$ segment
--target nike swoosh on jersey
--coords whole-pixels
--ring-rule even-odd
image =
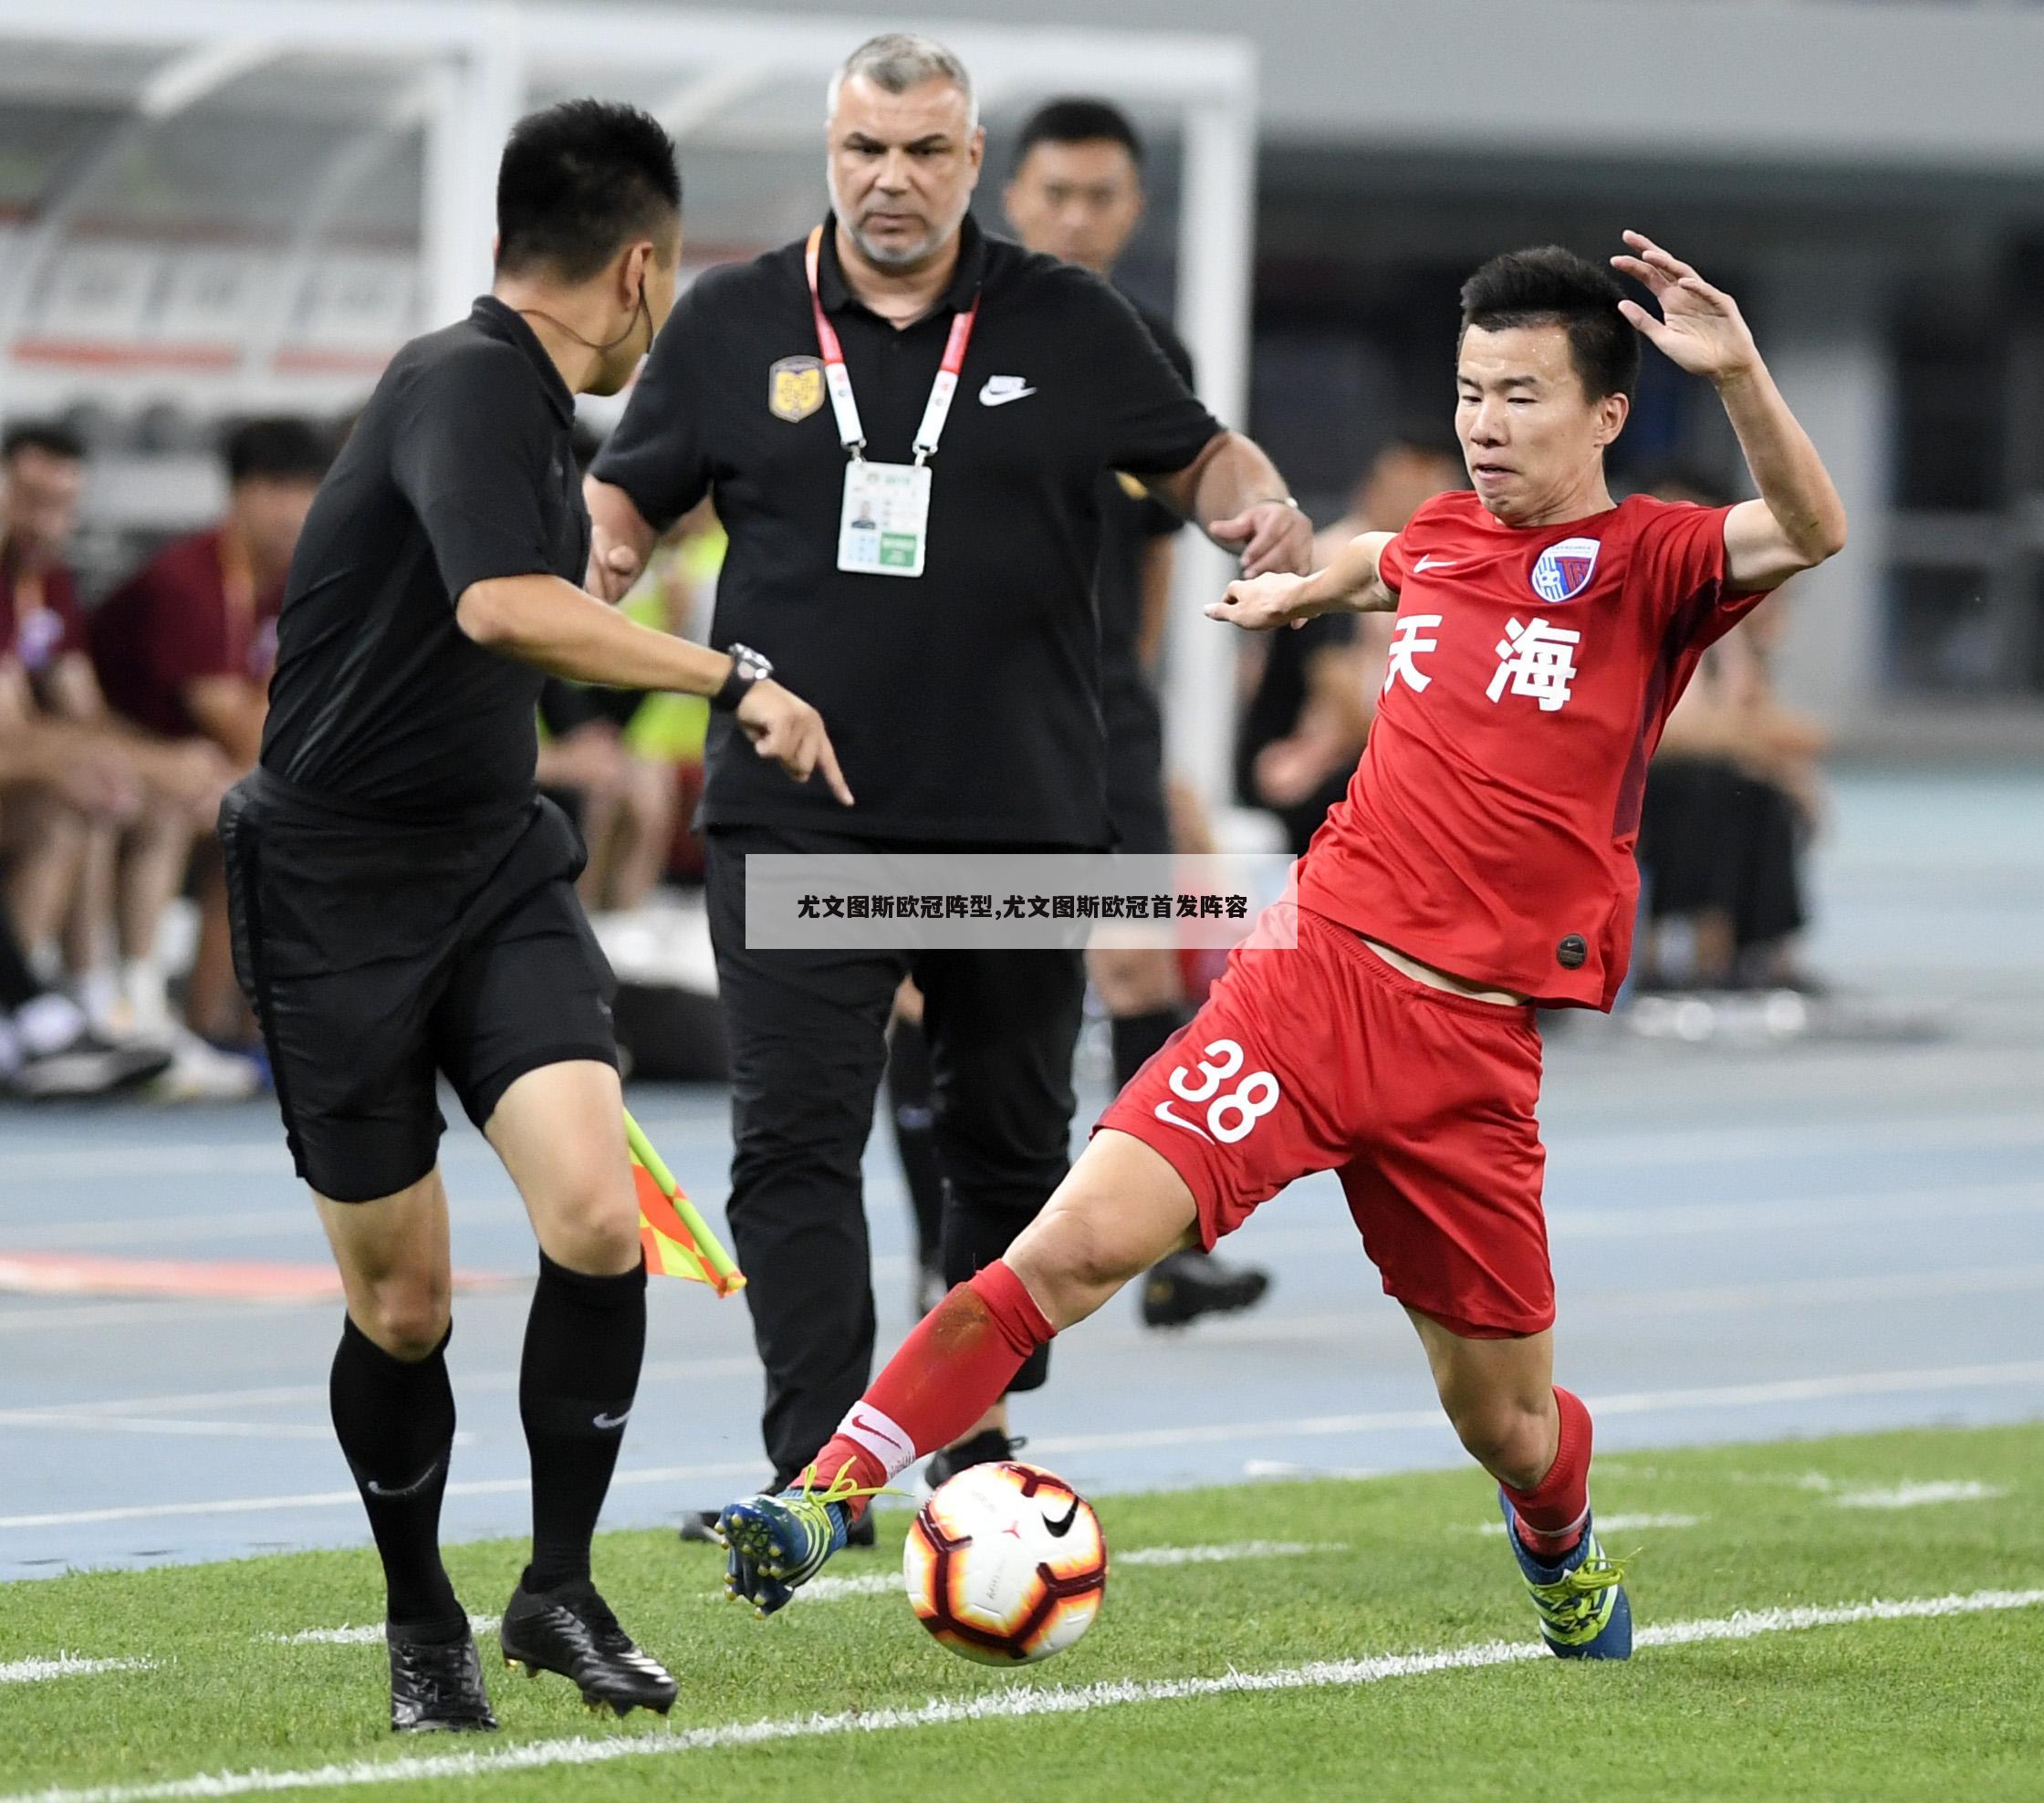
[[[996,407],[1033,395],[1037,391],[1023,379],[990,377],[980,390],[978,398],[984,406]]]
[[[1431,569],[1455,568],[1459,560],[1446,559],[1425,555],[1413,567],[1414,573],[1424,573]]]

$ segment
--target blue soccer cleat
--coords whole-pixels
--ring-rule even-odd
[[[1588,1522],[1579,1545],[1557,1563],[1546,1563],[1528,1549],[1520,1538],[1511,1502],[1500,1489],[1499,1497],[1508,1539],[1539,1619],[1543,1640],[1557,1657],[1575,1659],[1629,1659],[1632,1653],[1632,1630],[1629,1600],[1623,1588],[1624,1566],[1607,1557]]]
[[[773,1496],[761,1494],[729,1505],[719,1515],[719,1527],[727,1548],[726,1595],[753,1603],[759,1616],[770,1615],[787,1605],[797,1589],[812,1579],[829,1559],[847,1544],[853,1499],[878,1493],[850,1485],[847,1471],[824,1489],[815,1488],[813,1470],[798,1484]]]

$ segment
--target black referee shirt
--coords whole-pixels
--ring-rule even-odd
[[[747,642],[773,660],[788,686],[820,709],[859,805],[841,810],[820,784],[796,786],[735,737],[728,715],[712,720],[705,822],[803,825],[876,837],[1097,846],[1108,843],[1094,580],[1100,553],[1103,473],[1163,474],[1184,468],[1221,428],[1182,381],[1129,303],[1092,275],[984,234],[968,219],[954,281],[929,317],[900,331],[852,298],[836,261],[834,224],[827,221],[819,288],[841,341],[872,459],[905,463],[955,314],[980,291],[982,306],[934,468],[925,575],[912,579],[839,571],[837,557],[845,458],[824,389],[800,244],[703,275],[678,304],[593,474],[624,490],[648,522],[662,527],[710,492],[730,540],[717,590],[714,643]]]
[[[539,672],[469,641],[454,620],[461,593],[479,580],[546,572],[581,583],[590,533],[569,439],[573,396],[528,325],[499,299],[482,297],[467,319],[410,342],[391,361],[317,496],[296,549],[278,625],[278,654],[261,756],[263,768],[308,791],[397,818],[453,818],[512,810],[534,794]]]
[[[1133,692],[1148,696],[1148,679],[1141,662],[1143,553],[1153,539],[1174,536],[1185,524],[1173,510],[1142,492],[1141,485],[1119,471],[1104,478],[1102,495],[1103,532],[1097,585],[1103,691],[1111,695]],[[1192,357],[1168,321],[1149,308],[1134,302],[1141,320],[1189,391],[1194,384]]]

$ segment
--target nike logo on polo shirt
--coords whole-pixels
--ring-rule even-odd
[[[1023,376],[993,375],[987,378],[979,392],[979,401],[986,407],[996,407],[1033,395],[1037,391]]]
[[[1451,560],[1429,555],[1422,557],[1413,567],[1414,573],[1424,573],[1431,569],[1454,568],[1458,560]]]

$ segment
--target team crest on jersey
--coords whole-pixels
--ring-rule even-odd
[[[812,356],[796,356],[776,361],[769,369],[769,409],[776,417],[790,422],[798,422],[817,412],[826,396],[822,361]]]
[[[1601,542],[1593,537],[1572,537],[1550,547],[1541,554],[1531,570],[1530,586],[1538,598],[1550,604],[1569,601],[1580,595],[1590,581],[1600,555]]]

